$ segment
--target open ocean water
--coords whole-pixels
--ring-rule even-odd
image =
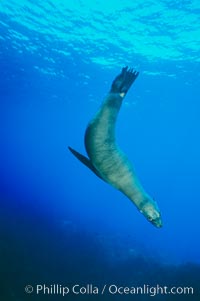
[[[0,219],[0,301],[51,300],[121,300],[156,300],[160,301],[187,300],[200,300],[200,97],[200,2],[196,0],[173,1],[169,0],[134,0],[115,1],[81,0],[66,1],[56,0],[41,1],[25,0],[0,0],[0,113],[1,135],[0,178],[1,182]],[[117,141],[132,162],[145,189],[157,201],[162,213],[163,227],[159,230],[150,224],[124,195],[102,181],[71,155],[66,146],[70,145],[85,155],[84,140],[85,128],[98,109],[112,82],[123,66],[129,66],[141,72],[125,98],[117,123]],[[138,286],[143,288],[143,293],[134,293],[133,288]],[[187,292],[186,287],[193,287],[193,292]],[[160,289],[168,286],[166,293]],[[127,287],[126,293],[122,288]]]

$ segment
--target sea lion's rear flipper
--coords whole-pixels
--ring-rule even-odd
[[[72,148],[70,147],[68,147],[72,154],[78,159],[91,170],[101,179],[104,180],[99,173],[95,167],[94,167],[89,159]]]
[[[120,93],[125,94],[122,96],[126,96],[125,95],[139,74],[139,72],[135,71],[134,72],[132,68],[131,67],[128,71],[128,67],[124,67],[121,72],[114,80],[112,84],[110,92],[113,93]]]

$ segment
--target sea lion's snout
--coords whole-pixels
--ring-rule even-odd
[[[155,227],[160,228],[163,226],[162,222],[161,217],[160,217],[156,218],[156,219],[151,221],[151,222]]]
[[[139,211],[145,216],[147,220],[155,226],[155,227],[160,228],[162,227],[162,222],[161,215],[156,202],[152,199],[150,197],[145,199],[145,204],[142,206],[142,210]]]
[[[154,211],[152,215],[148,214],[146,215],[144,214],[148,221],[154,225],[155,227],[160,228],[163,226],[162,223],[162,221],[160,213],[158,211]],[[151,217],[152,216],[154,217]]]

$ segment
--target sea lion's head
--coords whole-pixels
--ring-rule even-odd
[[[146,200],[145,201],[141,207],[140,212],[145,216],[148,221],[152,223],[152,224],[158,228],[160,228],[162,227],[162,223],[161,214],[156,202],[151,198],[149,197],[144,199]]]

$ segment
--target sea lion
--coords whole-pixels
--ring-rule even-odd
[[[118,114],[123,100],[132,84],[140,73],[132,70],[134,69],[128,69],[128,67],[124,67],[119,75],[114,80],[112,84],[111,89],[99,110],[88,126],[85,133],[85,146],[89,159],[70,147],[68,148],[78,159],[95,173],[99,177],[106,182],[110,184],[127,196],[135,205],[142,214],[155,226],[159,228],[162,226],[161,215],[156,202],[146,193],[139,181],[130,162],[126,156],[117,145],[115,139],[115,127]]]

